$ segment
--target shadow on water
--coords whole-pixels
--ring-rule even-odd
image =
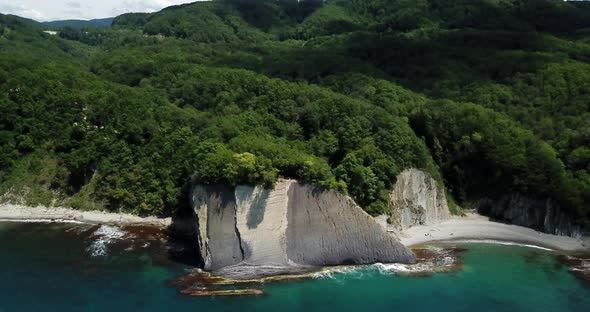
[[[166,245],[168,256],[170,260],[178,263],[195,267],[202,267],[203,263],[198,246],[198,223],[195,215],[192,209],[185,208],[187,209],[180,209],[172,218],[172,222],[167,231],[167,240]]]

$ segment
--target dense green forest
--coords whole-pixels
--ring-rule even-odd
[[[3,201],[23,201],[28,204],[62,204],[81,209],[105,209],[146,214],[168,215],[186,206],[191,183],[261,183],[271,186],[278,177],[293,178],[346,192],[371,214],[388,212],[388,193],[401,170],[412,167],[423,168],[444,184],[452,198],[464,208],[482,196],[493,197],[514,192],[555,200],[582,224],[590,223],[590,5],[552,0],[305,0],[221,0],[171,7],[154,14],[125,14],[114,19],[111,29],[61,28],[58,37],[42,33],[43,26],[17,17],[0,15],[0,193]]]

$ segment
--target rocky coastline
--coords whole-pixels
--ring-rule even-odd
[[[234,189],[223,186],[196,186],[193,191],[192,198],[198,230],[198,242],[204,269],[220,275],[237,279],[248,279],[270,274],[300,273],[313,270],[317,267],[385,262],[415,263],[416,259],[412,252],[386,231],[347,196],[337,192],[299,183],[292,180],[280,180],[273,189],[265,189],[259,186],[239,186]]]
[[[501,205],[490,201],[481,201],[489,208],[483,212],[496,217],[491,220],[479,214],[471,213],[461,217],[450,214],[444,189],[428,174],[416,169],[409,169],[401,173],[390,194],[391,214],[373,218],[363,211],[350,197],[335,191],[290,180],[279,180],[271,190],[260,186],[195,185],[191,194],[193,209],[180,216],[169,218],[140,217],[125,214],[90,211],[79,211],[66,208],[31,207],[7,204],[0,205],[0,221],[33,222],[63,222],[118,225],[142,225],[168,229],[167,233],[185,241],[187,245],[195,249],[195,263],[208,272],[236,280],[247,280],[289,275],[294,276],[309,274],[330,266],[382,263],[416,263],[417,259],[409,247],[431,242],[464,239],[523,243],[564,251],[588,251],[590,242],[585,232],[571,226],[571,220],[549,202],[531,201],[521,196],[513,196]],[[554,223],[555,236],[534,230],[540,221],[547,227]],[[547,213],[533,211],[530,202],[547,207]],[[516,224],[497,223],[494,219]]]

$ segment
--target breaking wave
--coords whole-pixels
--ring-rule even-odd
[[[315,279],[334,279],[345,276],[345,277],[350,278],[351,277],[361,279],[366,276],[371,276],[376,273],[383,275],[404,275],[426,273],[430,273],[434,271],[434,265],[429,263],[419,264],[403,264],[395,263],[389,264],[378,263],[371,265],[365,265],[324,270],[313,274],[312,277]],[[452,257],[448,257],[450,260],[443,265],[452,265],[455,261]]]
[[[108,256],[108,247],[113,241],[122,239],[127,233],[119,228],[114,226],[102,225],[92,234],[92,237],[97,237],[87,249],[91,256],[95,257],[104,256]]]
[[[331,279],[335,278],[336,275],[351,274],[356,274],[360,272],[363,268],[363,266],[351,266],[349,267],[345,267],[331,268],[320,271],[313,274],[311,275],[315,279]]]
[[[372,266],[381,274],[409,274],[414,273],[433,272],[433,266],[428,264],[416,264],[412,265],[395,263],[389,264],[377,263]]]
[[[548,251],[555,251],[555,250],[548,248],[536,245],[530,244],[511,242],[495,240],[457,240],[452,242],[457,243],[469,243],[490,244],[501,245],[514,246],[518,246],[531,248],[543,250]]]

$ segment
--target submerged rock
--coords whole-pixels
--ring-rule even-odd
[[[568,266],[570,272],[576,276],[585,287],[590,287],[590,255],[586,255],[585,257],[578,257],[567,255],[559,255],[558,259],[561,263]]]
[[[392,236],[388,234],[350,198],[338,192],[304,184],[291,180],[280,180],[273,189],[265,189],[261,187],[241,186],[230,188],[226,186],[196,186],[191,194],[198,225],[198,243],[205,270],[212,271],[225,276],[242,279],[255,278],[269,274],[296,273],[323,266],[347,264],[366,264],[380,262],[390,262],[412,263],[416,261],[413,253]]]
[[[260,289],[248,289],[226,290],[220,290],[200,289],[196,289],[191,288],[185,289],[180,291],[179,293],[185,295],[199,297],[222,296],[259,296],[264,294],[264,291]]]

